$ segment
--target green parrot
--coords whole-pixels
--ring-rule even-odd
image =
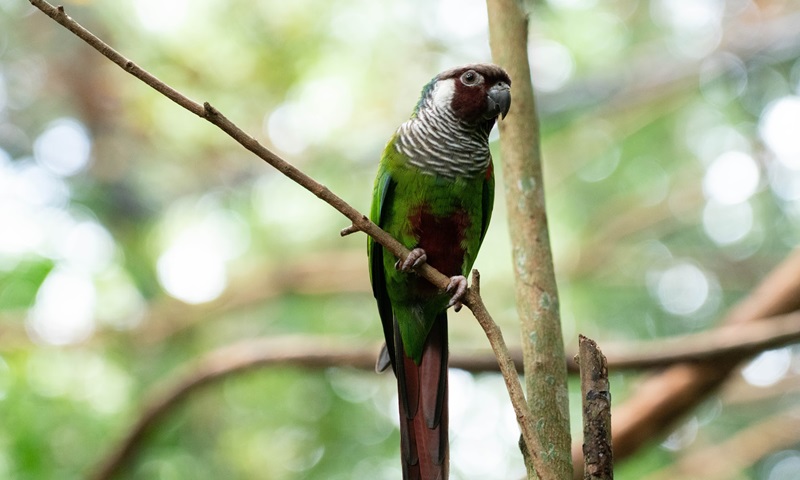
[[[377,367],[380,371],[391,364],[398,381],[403,479],[447,479],[449,464],[447,386],[448,347],[446,310],[453,305],[457,312],[467,287],[466,276],[471,269],[489,224],[494,199],[494,177],[488,139],[497,117],[506,115],[510,107],[510,79],[504,70],[494,64],[470,64],[444,71],[433,78],[425,87],[410,119],[401,125],[385,147],[376,179],[370,219],[412,251],[404,261],[397,260],[370,238],[368,248],[371,283],[381,319],[386,343]],[[448,289],[443,292],[412,271],[425,261],[450,278]]]

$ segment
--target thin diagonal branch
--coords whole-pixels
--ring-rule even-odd
[[[324,186],[272,152],[242,130],[207,102],[202,105],[190,99],[158,79],[116,51],[96,36],[69,17],[61,6],[55,7],[42,0],[30,0],[31,4],[69,30],[116,64],[174,102],[218,127],[251,152],[340,212],[353,223],[347,230],[357,229],[364,232],[397,257],[403,259],[409,254],[409,250],[357,210]],[[491,347],[498,353],[498,362],[509,364],[501,365],[503,372],[513,372],[513,377],[506,377],[506,384],[523,436],[531,447],[536,445],[530,413],[524,399],[521,386],[505,344],[494,342]],[[499,329],[488,312],[480,296],[469,288],[462,303],[472,310],[483,328],[493,325],[500,339]],[[416,269],[418,274],[444,291],[450,280],[428,264],[424,264]],[[494,335],[489,340],[496,339]]]

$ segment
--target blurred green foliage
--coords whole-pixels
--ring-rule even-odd
[[[326,335],[358,345],[377,345],[382,335],[368,288],[364,237],[337,235],[347,222],[332,209],[252,157],[211,126],[185,112],[128,75],[23,1],[0,1],[0,479],[80,479],[93,469],[134,421],[150,388],[185,363],[216,347],[253,336]],[[800,223],[800,48],[798,4],[785,1],[553,0],[533,3],[530,51],[542,122],[549,216],[558,272],[566,343],[574,346],[579,331],[600,341],[643,340],[709,328],[799,241]],[[208,101],[246,130],[363,211],[368,210],[373,174],[384,143],[410,112],[422,85],[438,71],[462,63],[489,60],[485,7],[480,1],[345,1],[84,0],[65,3],[68,13],[138,64],[197,101]],[[125,478],[321,478],[399,478],[394,384],[390,376],[333,367],[319,371],[288,368],[263,369],[232,377],[192,395],[150,436]],[[775,388],[797,376],[797,351],[784,348],[755,359],[740,382],[778,392],[745,403],[722,394],[711,399],[671,437],[618,466],[618,478],[641,478],[796,403],[798,390]],[[516,479],[525,472],[516,448],[517,428],[500,377],[452,372],[453,478]],[[499,187],[495,218],[478,262],[487,304],[513,344],[517,330],[502,191]],[[797,444],[742,470],[740,478],[783,479],[800,458]],[[485,342],[468,313],[451,316],[452,349]],[[612,379],[615,403],[630,395],[637,376],[617,374]],[[571,406],[578,424],[579,389],[572,383]]]

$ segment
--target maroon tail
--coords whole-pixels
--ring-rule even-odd
[[[444,480],[448,479],[449,463],[447,374],[448,358],[447,327],[446,313],[442,312],[436,319],[425,343],[421,362],[418,366],[411,358],[405,355],[396,322],[395,323],[395,352],[399,353],[396,360],[396,373],[398,382],[403,480]]]

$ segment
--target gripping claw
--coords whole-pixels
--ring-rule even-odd
[[[450,277],[450,282],[446,290],[448,293],[453,292],[450,302],[448,304],[448,308],[452,306],[456,312],[460,311],[463,305],[461,301],[462,298],[466,292],[468,284],[467,279],[462,275],[458,275],[456,276]]]
[[[421,248],[414,248],[409,254],[403,261],[398,260],[395,264],[395,269],[404,272],[409,272],[420,265],[427,261],[427,256],[425,251]]]

